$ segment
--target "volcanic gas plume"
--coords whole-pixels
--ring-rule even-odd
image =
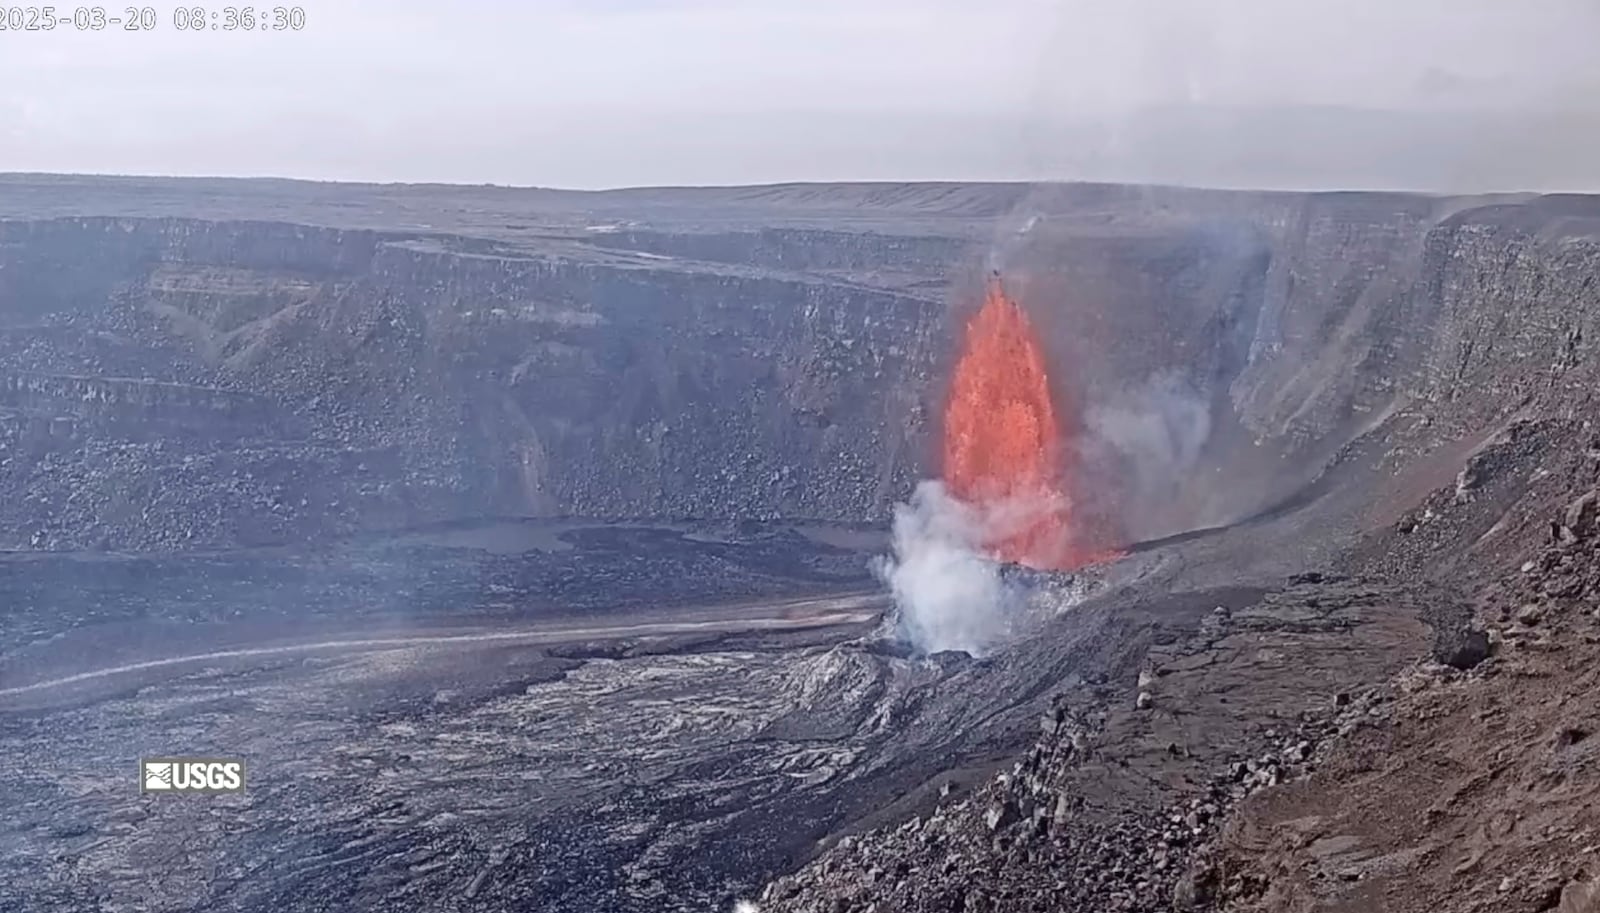
[[[998,277],[990,279],[984,303],[966,325],[959,361],[954,370],[944,416],[943,477],[948,492],[983,513],[992,532],[982,545],[998,559],[1053,570],[1076,568],[1089,560],[1074,547],[1071,508],[1068,496],[1069,448],[1065,446],[1066,426],[1052,396],[1042,348],[1025,311],[1005,293]]]

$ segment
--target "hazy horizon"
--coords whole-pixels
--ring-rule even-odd
[[[819,0],[802,8],[727,0],[545,0],[511,8],[481,0],[446,9],[414,0],[307,3],[304,31],[274,33],[176,32],[164,6],[154,33],[0,32],[0,172],[280,178],[373,183],[438,183],[586,189],[837,181],[1116,181],[1272,189],[1543,190],[1600,191],[1600,164],[1585,152],[1600,145],[1600,61],[1588,52],[1587,36],[1600,33],[1600,6],[1579,0],[1534,0],[1512,9],[1488,0],[1305,0],[1289,10],[1266,0],[1203,0],[1181,6],[1137,0],[1106,8],[1086,0],[875,0]]]

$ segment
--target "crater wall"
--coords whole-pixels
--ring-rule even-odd
[[[878,521],[927,472],[955,322],[996,254],[1047,338],[1058,384],[1096,452],[1094,488],[1126,536],[1145,537],[1235,519],[1292,493],[1356,435],[1395,414],[1426,415],[1440,437],[1468,432],[1592,378],[1600,204],[1583,197],[1453,199],[1389,194],[1265,194],[1108,187],[1026,189],[1017,185],[861,185],[568,194],[464,189],[78,179],[66,197],[40,189],[54,179],[5,178],[0,237],[0,547],[161,549],[287,541],[486,515]],[[1138,435],[1107,446],[1106,409],[1134,414]],[[1167,392],[1184,407],[1175,426]]]

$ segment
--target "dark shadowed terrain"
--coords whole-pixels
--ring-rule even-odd
[[[1600,651],[1600,436],[1594,425],[1600,302],[1600,198],[1224,192],[1097,185],[812,185],[591,192],[0,175],[0,665],[0,907],[24,910],[702,910],[749,898],[772,910],[1549,910],[1600,875],[1592,670]],[[1075,491],[1087,535],[1127,555],[1076,576],[1036,576],[1037,624],[992,656],[913,656],[880,634],[888,600],[872,572],[894,506],[929,474],[954,329],[995,267],[1039,327],[1080,469]],[[140,796],[134,773],[140,755],[240,755],[251,765],[248,791],[227,797]]]

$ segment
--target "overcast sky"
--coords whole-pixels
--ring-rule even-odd
[[[571,0],[305,0],[306,29],[288,33],[178,33],[165,3],[153,33],[0,31],[0,170],[279,176],[350,180],[479,182],[573,187],[798,180],[1110,178],[1256,185],[1469,185],[1462,189],[1600,189],[1599,0]]]

